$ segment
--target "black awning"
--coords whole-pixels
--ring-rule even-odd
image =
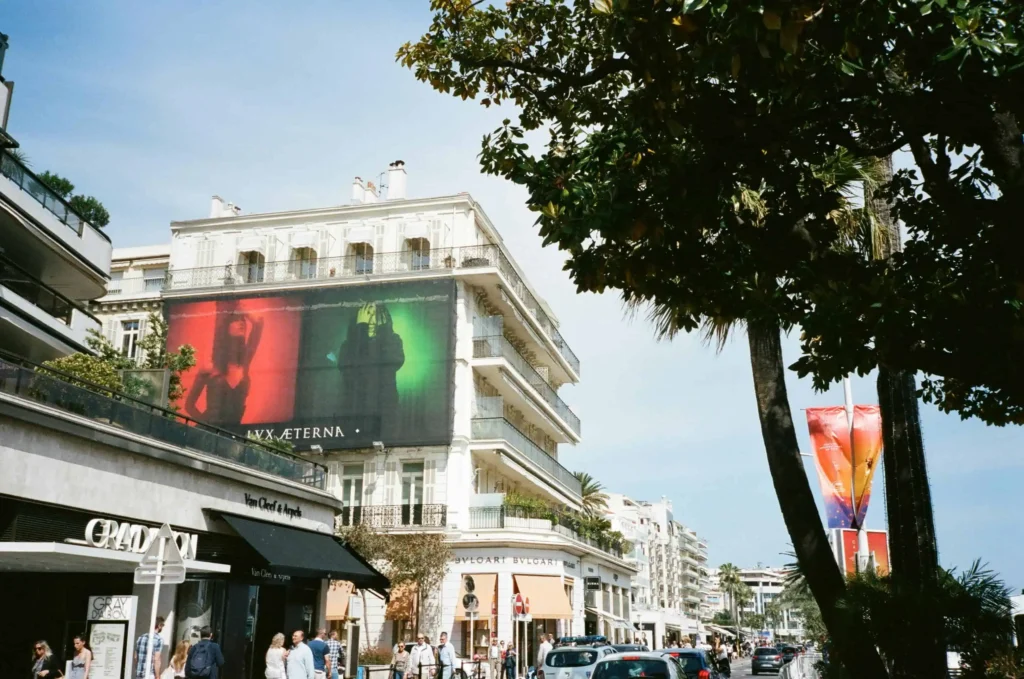
[[[275,570],[294,576],[350,581],[358,588],[378,590],[382,592],[390,587],[388,579],[347,547],[336,540],[332,535],[294,528],[273,523],[256,520],[222,512],[217,513]]]

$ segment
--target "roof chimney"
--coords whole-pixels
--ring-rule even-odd
[[[377,188],[371,180],[366,183],[366,188],[364,196],[364,203],[376,203],[378,199]]]
[[[388,176],[388,200],[399,200],[406,199],[407,181],[407,174],[402,160],[397,160],[389,165]]]
[[[351,190],[351,202],[355,204],[360,204],[364,202],[365,196],[365,191],[362,179],[358,176],[354,178]]]
[[[220,218],[225,210],[225,205],[223,199],[217,195],[213,195],[211,201],[209,218]]]

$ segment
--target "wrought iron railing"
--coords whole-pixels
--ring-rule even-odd
[[[562,485],[575,495],[581,495],[581,483],[573,474],[505,419],[501,418],[478,418],[471,421],[471,439],[476,440],[502,440],[506,442],[528,460],[549,474]]]
[[[581,430],[580,420],[564,401],[560,398],[554,389],[505,337],[500,336],[474,338],[474,358],[503,358],[511,364],[519,373],[541,396],[556,412],[572,431],[579,435]]]
[[[559,333],[557,327],[533,295],[508,258],[494,245],[484,245],[372,254],[372,256],[356,255],[310,259],[276,260],[255,265],[247,264],[230,264],[221,266],[171,270],[168,274],[167,290],[215,287],[228,287],[269,283],[325,280],[422,271],[440,271],[495,267],[507,283],[508,289],[516,295],[577,376],[581,373],[579,360]]]
[[[342,526],[364,525],[374,528],[432,527],[438,528],[447,526],[447,506],[438,504],[347,506],[343,508],[340,521]]]
[[[580,535],[569,524],[567,519],[554,511],[542,517],[520,507],[494,506],[496,507],[470,507],[469,512],[469,528],[477,530],[496,529],[515,529],[532,528],[542,521],[550,526],[552,531],[571,539],[591,546],[619,558],[623,558],[623,543],[612,540],[597,539]]]
[[[74,231],[78,236],[82,236],[84,228],[88,227],[110,243],[110,239],[108,235],[79,216],[64,199],[46,185],[22,163],[7,152],[0,152],[0,173],[14,183],[24,192],[37,201],[60,221]]]
[[[243,466],[323,490],[326,482],[326,467],[280,451],[257,441],[247,439],[172,411],[159,407],[53,369],[41,367],[5,354],[0,360],[0,391],[123,429],[132,433],[230,461]]]
[[[76,309],[81,313],[99,323],[97,319],[82,306],[63,295],[23,269],[8,258],[0,255],[0,284],[10,289],[30,303],[44,311],[57,320],[71,327],[73,313]]]

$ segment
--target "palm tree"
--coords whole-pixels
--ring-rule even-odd
[[[608,496],[604,492],[603,485],[586,472],[574,472],[574,476],[580,481],[581,485],[582,506],[585,514],[589,516],[600,516],[607,507]]]
[[[779,624],[783,619],[783,610],[781,604],[777,601],[772,600],[764,605],[764,620],[766,625],[772,632],[773,639],[777,637],[777,628]]]
[[[845,591],[845,581],[837,565],[819,516],[811,487],[804,470],[785,383],[785,367],[781,345],[782,327],[767,308],[765,315],[747,322],[746,326],[757,407],[770,472],[783,517],[807,582],[837,649],[848,663],[848,671],[859,677],[884,677],[886,672],[876,648],[870,642],[863,626],[842,613],[840,604]],[[878,165],[840,150],[815,172],[822,189],[839,195],[839,206],[831,215],[840,236],[840,245],[859,242],[864,234],[873,242],[877,232],[850,199],[857,186],[876,186],[878,179]],[[668,305],[647,305],[647,299],[627,298],[627,304],[634,312],[644,305],[660,339],[670,339],[687,328],[679,321],[687,316]],[[703,330],[706,342],[716,342],[720,350],[740,319],[721,316],[705,319]],[[770,207],[761,202],[758,191],[743,188],[736,201],[755,224],[766,215]],[[770,275],[758,279],[759,291],[765,299],[772,299],[776,292],[776,282]]]
[[[739,614],[739,607],[741,604],[742,591],[745,586],[740,577],[740,569],[736,566],[730,563],[726,563],[721,566],[719,570],[719,589],[728,596],[730,609],[732,620],[736,627],[737,638],[739,635],[739,627],[740,623]]]

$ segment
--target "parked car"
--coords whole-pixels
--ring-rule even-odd
[[[600,660],[593,672],[592,679],[676,679],[687,679],[688,675],[684,673],[678,661],[663,653],[657,652],[628,652],[610,655]],[[699,679],[709,679],[709,674],[699,675]]]
[[[719,679],[720,674],[716,665],[704,650],[698,649],[690,649],[673,648],[654,651],[671,658],[678,663],[687,679]]]
[[[631,652],[648,652],[651,650],[646,645],[630,644],[619,644],[611,646],[617,653]]]
[[[615,649],[610,646],[573,646],[556,648],[547,653],[543,667],[538,669],[537,679],[590,679],[595,667],[600,660],[611,655],[615,654]]]
[[[771,671],[777,672],[780,671],[784,663],[782,652],[776,648],[772,647],[759,647],[754,650],[751,663],[751,673],[757,676],[760,672]]]

